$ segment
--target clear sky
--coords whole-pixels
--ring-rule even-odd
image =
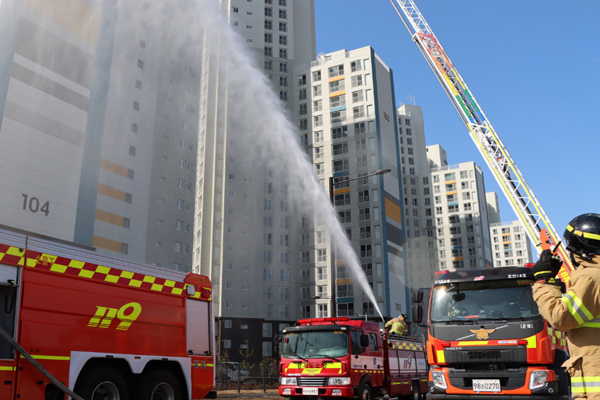
[[[503,0],[416,0],[416,4],[503,142],[561,237],[567,224],[574,216],[587,212],[600,213],[600,46],[598,42],[600,36],[600,2],[596,0]],[[449,165],[473,160],[484,170],[486,190],[498,192],[502,221],[517,219],[451,103],[393,7],[389,0],[315,0],[317,53],[326,53],[342,49],[350,50],[370,45],[393,71],[397,106],[403,103],[415,104],[422,107],[427,145],[440,144],[447,150]]]

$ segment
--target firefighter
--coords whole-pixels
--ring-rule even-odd
[[[565,294],[561,295],[560,284],[554,279],[563,263],[548,250],[542,251],[539,261],[532,267],[536,282],[533,286],[533,294],[542,315],[557,329],[566,333],[571,357],[562,365],[571,377],[571,389],[574,398],[600,399],[600,330],[600,214],[590,214],[579,215],[569,223],[564,234],[565,241],[572,263],[575,268],[568,283]]]
[[[385,324],[385,329],[390,333],[400,335],[406,335],[408,330],[406,322],[407,318],[407,315],[403,313],[399,317],[391,319]]]

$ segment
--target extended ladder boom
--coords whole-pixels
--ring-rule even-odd
[[[470,133],[471,137],[512,207],[525,227],[529,237],[536,246],[538,253],[547,248],[554,250],[564,262],[559,274],[565,283],[569,278],[572,268],[570,260],[563,245],[559,243],[559,236],[521,173],[467,86],[415,4],[413,0],[390,0],[444,89]]]

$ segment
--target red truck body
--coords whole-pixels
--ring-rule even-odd
[[[99,379],[125,381],[126,387],[121,394],[121,399],[140,392],[141,385],[152,385],[154,381],[162,379],[179,388],[180,398],[200,399],[210,395],[214,385],[211,284],[206,276],[180,273],[106,257],[78,247],[0,230],[0,305],[0,326],[56,379],[78,394]],[[0,399],[62,399],[67,397],[29,361],[13,349],[8,342],[0,337]],[[110,377],[93,377],[103,371]]]
[[[413,338],[388,335],[381,331],[377,323],[346,318],[315,318],[299,320],[296,326],[284,329],[282,337],[280,371],[282,382],[279,388],[279,395],[294,398],[310,396],[319,397],[340,397],[349,398],[358,397],[366,400],[372,397],[407,395],[413,393],[425,393],[427,389],[427,369],[424,343]]]

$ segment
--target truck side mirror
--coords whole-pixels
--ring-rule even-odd
[[[424,295],[423,291],[419,290],[415,292],[413,292],[413,303],[417,304],[422,302],[423,300]]]
[[[423,309],[422,305],[418,304],[413,306],[412,310],[412,314],[413,322],[417,324],[421,324],[423,319]]]
[[[360,343],[361,347],[363,347],[364,348],[369,346],[369,337],[367,335],[363,334],[362,336],[361,334]]]

